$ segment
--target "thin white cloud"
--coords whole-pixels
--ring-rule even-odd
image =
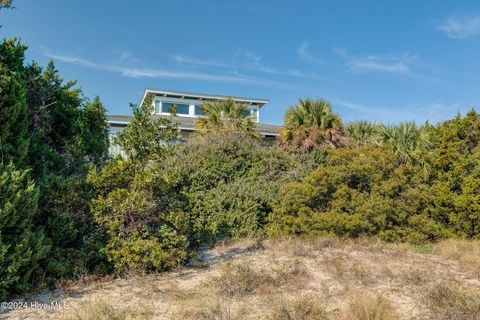
[[[335,52],[345,59],[347,68],[354,73],[362,73],[376,71],[393,73],[404,74],[412,74],[412,66],[417,62],[417,56],[411,54],[406,52],[400,54],[386,55],[351,55],[344,48],[335,49]]]
[[[423,103],[412,103],[406,106],[368,106],[356,103],[340,98],[333,98],[331,100],[333,104],[351,110],[349,113],[349,118],[354,119],[365,119],[373,121],[378,121],[384,123],[397,123],[403,121],[409,121],[414,120],[418,123],[423,123],[427,121],[431,123],[435,123],[451,119],[457,112],[465,112],[469,109],[468,105],[462,102],[448,103],[441,103],[436,101]]]
[[[441,23],[437,27],[438,29],[446,33],[447,36],[454,39],[463,39],[480,35],[480,15],[474,15],[476,16],[451,17]]]
[[[180,64],[186,64],[206,67],[210,67],[240,70],[248,70],[260,72],[268,74],[301,78],[321,80],[336,81],[327,77],[323,77],[315,73],[307,73],[297,70],[283,70],[265,65],[261,61],[261,57],[247,50],[242,50],[237,52],[235,61],[229,62],[214,60],[205,60],[177,54],[171,54],[171,59]]]
[[[320,59],[311,54],[309,50],[310,44],[308,41],[303,41],[297,49],[297,52],[301,58],[312,62],[318,63],[322,63],[324,62]]]
[[[97,63],[77,56],[60,54],[56,54],[44,49],[44,55],[52,59],[59,61],[92,69],[112,72],[117,73],[125,77],[136,78],[158,78],[181,79],[187,79],[211,81],[260,85],[276,87],[286,87],[287,85],[282,83],[266,79],[246,76],[236,73],[229,75],[223,75],[199,72],[191,72],[171,70],[161,69],[137,68],[122,65]]]
[[[233,68],[233,66],[229,64],[220,61],[210,60],[204,60],[178,54],[172,54],[170,57],[176,62],[180,64],[188,64],[202,66],[214,67],[227,68]]]
[[[132,57],[132,53],[129,51],[124,50],[120,52],[120,55],[119,60],[123,61],[128,60]]]

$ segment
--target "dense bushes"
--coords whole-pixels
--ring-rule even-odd
[[[300,183],[292,183],[285,186],[270,218],[269,233],[274,234],[319,234],[328,233],[344,236],[374,235],[390,241],[402,240],[416,242],[431,241],[450,236],[480,238],[480,164],[479,159],[480,117],[472,110],[464,117],[459,116],[453,120],[423,129],[428,130],[431,138],[427,148],[414,147],[415,156],[411,162],[399,161],[398,150],[387,144],[383,147],[369,146],[353,150],[347,148],[330,151],[325,165],[320,167]]]
[[[106,245],[102,250],[113,263],[117,271],[136,270],[165,270],[180,264],[199,246],[211,245],[222,239],[262,235],[271,210],[271,204],[279,189],[285,182],[298,180],[315,167],[321,157],[285,153],[276,147],[264,148],[259,141],[239,133],[210,133],[176,146],[165,146],[151,154],[139,151],[154,150],[161,141],[174,136],[176,128],[164,121],[162,126],[155,126],[149,117],[148,101],[143,107],[136,110],[132,128],[142,123],[143,130],[124,130],[117,141],[121,146],[132,138],[132,134],[151,145],[142,144],[138,151],[125,145],[129,154],[144,156],[113,159],[98,172],[92,172],[89,181],[94,185],[96,196],[92,203],[95,220],[106,231],[108,238]],[[143,139],[144,135],[152,138],[151,130],[157,132],[158,142],[153,139]]]
[[[141,106],[134,106],[134,118],[129,127],[116,137],[116,142],[129,157],[124,159],[120,157],[113,159],[98,171],[92,170],[89,176],[89,182],[95,187],[95,197],[92,201],[92,208],[94,219],[107,234],[106,246],[101,250],[113,264],[117,271],[137,270],[152,271],[168,269],[179,265],[185,261],[187,244],[185,236],[178,232],[176,217],[168,212],[170,190],[168,184],[163,178],[157,165],[164,159],[169,149],[165,142],[174,139],[178,134],[176,127],[171,125],[168,119],[153,120],[149,118],[150,113],[151,97]]]
[[[238,238],[244,236],[255,236],[263,234],[267,216],[271,213],[271,204],[281,186],[288,181],[298,180],[315,167],[319,160],[312,156],[285,153],[276,147],[262,147],[259,141],[237,133],[211,133],[205,136],[198,137],[180,146],[162,162],[165,180],[169,181],[173,192],[170,209],[185,219],[184,232],[193,246],[212,244],[224,238]]]
[[[433,148],[428,156],[433,180],[431,189],[432,201],[428,209],[431,214],[448,226],[452,233],[463,237],[480,238],[480,117],[473,109],[465,117],[458,116],[454,119],[440,124],[434,128],[433,137]]]
[[[178,145],[179,129],[167,118],[150,118],[153,96],[147,96],[143,106],[133,106],[134,121],[114,140],[122,148],[124,157],[108,158],[108,129],[105,119],[105,109],[97,97],[90,103],[72,81],[64,82],[51,62],[44,69],[35,63],[29,65],[24,62],[25,47],[14,39],[3,41],[0,47],[0,301],[8,294],[24,291],[41,284],[53,284],[57,279],[77,277],[92,272],[155,271],[169,269],[185,262],[199,248],[212,245],[223,239],[249,236],[333,234],[346,237],[373,236],[390,241],[426,242],[448,237],[480,238],[480,116],[474,111],[438,125],[416,126],[414,122],[388,126],[360,122],[349,125],[350,138],[339,117],[324,100],[303,100],[286,114],[287,123],[279,146],[264,147],[253,132],[252,121],[240,121],[241,108],[232,109],[240,122],[227,127],[229,117],[215,120],[222,108],[210,108],[208,132]]]
[[[33,223],[37,210],[39,195],[38,189],[28,175],[28,171],[15,169],[14,165],[6,165],[0,164],[0,285],[0,300],[3,300],[8,293],[17,291],[24,291],[30,289],[33,280],[40,275],[39,261],[44,258],[49,248],[44,242],[44,236],[41,230],[36,230]]]
[[[296,234],[334,234],[342,236],[355,237],[362,235],[376,235],[387,240],[403,240],[416,241],[435,240],[446,235],[444,227],[427,214],[428,179],[421,168],[410,165],[396,165],[394,154],[383,148],[371,147],[357,150],[345,149],[332,150],[325,165],[320,167],[302,182],[287,184],[283,189],[275,208],[274,214],[270,217],[271,224],[269,230],[273,234],[283,233]]]
[[[308,235],[331,234],[347,237],[374,236],[389,241],[408,241],[417,243],[455,236],[478,237],[477,161],[476,154],[478,117],[475,113],[435,126],[416,127],[413,122],[384,128],[385,143],[377,143],[382,136],[343,148],[318,148],[308,152],[291,152],[275,147],[263,147],[259,141],[239,132],[213,132],[176,145],[166,145],[164,141],[174,139],[176,128],[165,119],[161,126],[148,117],[148,102],[144,108],[135,110],[135,121],[117,139],[130,156],[125,159],[114,159],[92,178],[97,197],[93,202],[95,220],[107,231],[108,241],[103,251],[120,271],[133,269],[152,270],[164,270],[183,262],[197,248],[214,244],[222,239],[269,235]]]
[[[74,87],[75,81],[64,82],[51,61],[44,69],[35,63],[26,64],[24,57],[27,47],[14,39],[0,42],[0,174],[2,181],[0,200],[1,219],[0,224],[0,301],[9,293],[20,292],[39,285],[55,283],[59,278],[70,278],[97,271],[105,271],[108,267],[103,256],[99,252],[104,236],[91,217],[89,209],[93,189],[86,182],[86,175],[91,166],[100,165],[106,160],[108,149],[108,129],[105,120],[105,110],[98,97],[91,102],[84,98],[80,90]]]

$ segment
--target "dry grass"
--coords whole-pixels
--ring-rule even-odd
[[[326,311],[325,307],[322,304],[317,297],[311,296],[301,296],[299,297],[288,300],[286,299],[282,299],[274,303],[271,312],[271,316],[270,316],[272,320],[321,320],[330,318],[330,313]]]
[[[480,277],[480,242],[471,240],[456,240],[450,239],[438,243],[432,246],[432,253],[439,255],[449,260],[457,261],[461,265],[467,270],[474,273],[478,277]]]
[[[216,289],[219,294],[230,297],[238,295],[244,295],[254,293],[260,284],[267,281],[267,274],[261,271],[258,271],[253,268],[246,262],[236,264],[228,263],[224,265],[220,271],[220,275],[215,277],[211,280],[210,285]]]
[[[427,246],[418,246],[387,244],[372,239],[342,240],[333,238],[303,239],[294,238],[263,241],[250,240],[234,243],[226,243],[202,255],[201,259],[187,268],[173,272],[104,281],[85,281],[62,287],[59,294],[48,293],[31,299],[65,299],[70,307],[65,310],[32,310],[24,309],[10,312],[5,316],[10,319],[262,319],[343,319],[347,320],[430,319],[480,319],[480,282],[478,269],[480,264],[480,241],[450,240]]]
[[[469,288],[464,288],[454,283],[443,282],[435,285],[428,289],[424,299],[424,301],[434,318],[440,320],[469,320],[480,319],[480,291]]]
[[[280,288],[286,285],[293,287],[302,284],[308,276],[305,266],[297,259],[291,261],[287,261],[272,265],[268,268],[257,267],[253,267],[251,263],[244,261],[237,263],[228,262],[221,267],[219,275],[212,278],[209,284],[218,294],[229,297],[247,295],[247,294],[271,292],[275,288]],[[257,290],[261,287],[261,291]]]
[[[183,311],[178,314],[179,318],[183,319],[206,320],[237,320],[243,319],[247,312],[246,308],[241,304],[235,303],[232,299],[221,297],[217,297],[215,298],[209,298],[200,300],[201,304],[194,307],[190,306]]]
[[[344,318],[347,320],[390,320],[397,319],[396,312],[392,306],[391,302],[381,294],[374,295],[372,296],[359,293],[352,298],[350,302],[348,311]]]
[[[119,308],[116,301],[110,301],[100,298],[96,298],[80,303],[77,307],[72,310],[63,310],[53,317],[53,319],[64,320],[112,320],[135,319],[153,319],[153,309],[147,306],[125,308],[121,307]]]

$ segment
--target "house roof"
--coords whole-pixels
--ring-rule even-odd
[[[178,124],[180,129],[186,131],[195,131],[196,129],[195,122],[196,118],[192,117],[180,117],[171,117],[173,122]],[[281,126],[268,124],[262,124],[258,123],[256,129],[257,132],[264,136],[278,136],[280,131]],[[107,115],[107,121],[110,125],[125,126],[133,120],[133,115]],[[155,115],[151,115],[152,119],[159,118],[170,118],[169,116]]]
[[[141,105],[147,93],[154,93],[155,95],[168,97],[175,98],[179,98],[191,100],[224,100],[230,98],[238,102],[249,104],[253,104],[257,105],[261,107],[269,102],[268,99],[244,97],[213,94],[200,93],[188,92],[172,90],[160,89],[150,88],[146,88],[142,97],[140,104]]]

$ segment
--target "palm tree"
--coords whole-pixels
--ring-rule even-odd
[[[413,120],[409,122],[403,122],[396,125],[383,125],[379,133],[377,144],[383,146],[389,146],[396,155],[399,161],[405,163],[405,162],[421,164],[422,166],[426,167],[425,158],[425,151],[431,147],[430,132],[429,126],[426,125],[418,127]]]
[[[291,147],[298,148],[303,151],[308,151],[322,145],[329,145],[334,148],[348,145],[344,127],[338,114],[334,113],[329,102],[322,99],[301,99],[295,106],[291,106],[287,111],[285,115],[285,125],[281,132],[280,145],[287,148]]]
[[[357,147],[365,146],[366,145],[372,143],[372,144],[378,141],[378,136],[382,126],[377,123],[364,120],[356,120],[358,121],[353,121],[348,124],[347,128],[349,135],[350,140],[355,143]]]
[[[197,118],[196,125],[199,130],[198,132],[202,134],[210,131],[225,132],[241,132],[253,137],[258,138],[258,134],[255,130],[256,124],[251,115],[244,116],[248,111],[247,106],[239,103],[230,98],[218,101],[211,101],[203,103],[200,107],[204,116]]]

